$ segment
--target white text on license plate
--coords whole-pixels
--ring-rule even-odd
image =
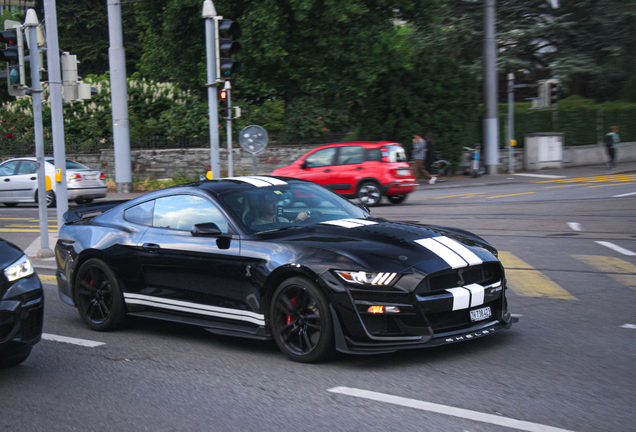
[[[491,308],[489,307],[485,307],[483,308],[482,308],[470,311],[471,321],[480,321],[489,318],[491,315]]]

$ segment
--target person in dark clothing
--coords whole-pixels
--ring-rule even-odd
[[[435,143],[433,135],[431,132],[427,132],[424,137],[426,144],[426,152],[424,166],[425,164],[425,170],[427,174],[431,172],[432,164],[435,160]],[[429,184],[435,184],[437,177],[429,174],[430,177]]]
[[[618,126],[611,126],[610,128],[611,132],[606,135],[604,140],[609,158],[608,165],[609,168],[616,168],[615,162],[618,145],[620,141],[620,137],[618,133]]]

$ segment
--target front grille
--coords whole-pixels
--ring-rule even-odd
[[[470,317],[470,309],[462,309],[464,310],[451,311],[447,311],[439,313],[432,313],[425,315],[432,329],[436,333],[459,330],[465,328],[485,322],[487,322],[493,318],[491,318],[481,321],[473,322]],[[498,309],[496,302],[490,302],[479,306],[479,308],[489,306],[494,316]]]
[[[431,274],[424,279],[418,286],[416,290],[417,294],[441,291],[451,288],[473,284],[475,283],[484,286],[498,281],[502,279],[501,268],[498,263],[486,263],[481,265],[443,271]]]

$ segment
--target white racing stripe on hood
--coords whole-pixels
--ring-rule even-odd
[[[434,240],[443,244],[452,250],[463,258],[470,265],[476,265],[484,263],[477,255],[468,249],[468,248],[457,241],[448,237],[441,236],[439,237],[434,237]]]
[[[373,225],[378,223],[376,222],[366,220],[354,219],[342,219],[340,220],[336,220],[321,222],[321,224],[325,224],[343,227],[346,228],[354,228],[361,227],[367,225]]]
[[[271,185],[279,186],[280,185],[285,185],[288,183],[287,182],[274,178],[269,177],[257,176],[249,176],[249,178],[255,179],[271,183]]]
[[[433,238],[428,238],[426,239],[415,240],[415,242],[435,253],[454,269],[464,267],[468,265],[466,261],[459,255],[451,249],[439,242],[438,242]]]

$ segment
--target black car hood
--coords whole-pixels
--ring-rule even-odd
[[[482,239],[475,235],[465,231],[439,227],[392,222],[381,219],[363,220],[354,219],[342,221],[332,221],[316,224],[306,228],[290,232],[278,241],[305,244],[312,247],[330,251],[344,256],[370,270],[390,272],[404,272],[410,269],[416,269],[427,274],[445,269],[462,267],[480,262],[497,261],[495,249]],[[443,243],[451,245],[459,254],[446,247]]]
[[[24,254],[20,248],[11,243],[4,240],[0,239],[0,267],[3,269],[17,260]]]

